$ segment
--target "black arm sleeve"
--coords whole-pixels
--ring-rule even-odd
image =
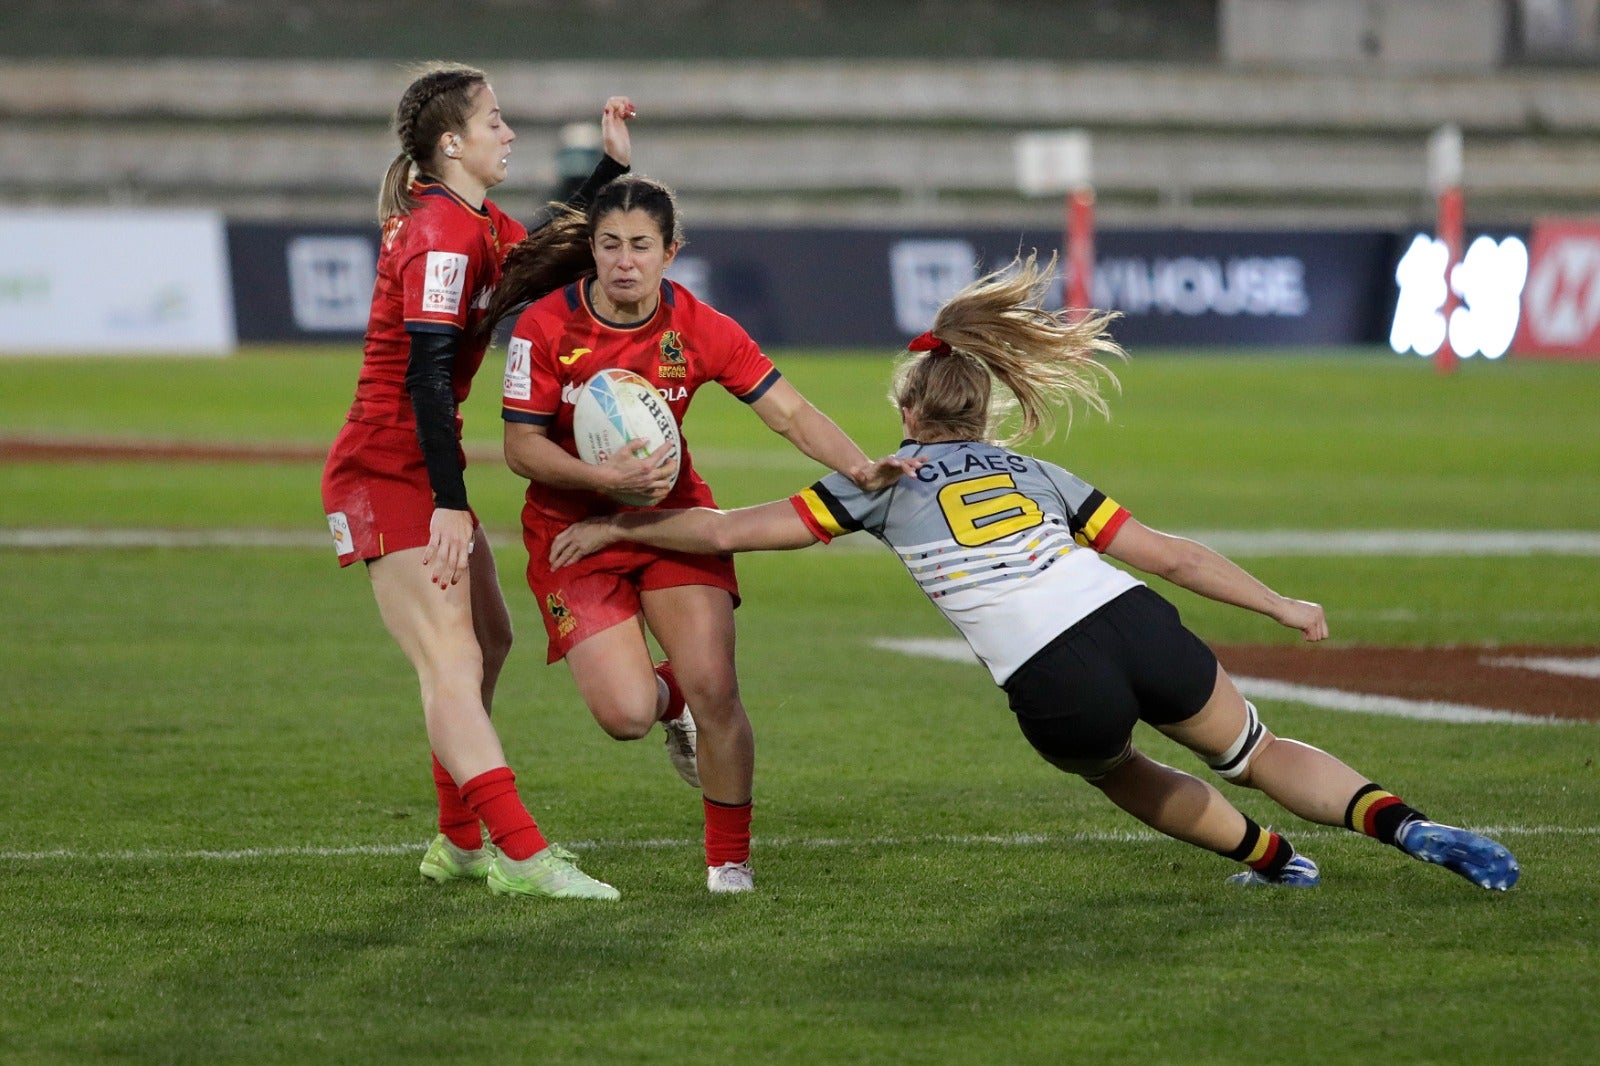
[[[599,190],[612,180],[629,172],[630,168],[603,154],[595,169],[584,183],[566,199],[565,205],[580,211],[585,210]],[[553,217],[552,208],[546,205],[539,208],[526,223],[526,228],[530,234],[549,224]]]
[[[460,340],[459,334],[421,332],[410,334],[410,356],[405,381],[416,416],[417,434],[425,462],[436,508],[469,510],[455,427],[456,405],[452,387],[453,363]]]
[[[565,201],[568,206],[581,210],[586,209],[600,189],[614,179],[628,172],[631,168],[616,161],[608,155],[602,154],[601,158],[588,179]]]

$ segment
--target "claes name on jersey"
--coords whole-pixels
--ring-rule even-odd
[[[915,476],[921,481],[930,483],[943,478],[953,479],[963,477],[974,472],[1002,472],[1022,473],[1028,471],[1027,462],[1023,457],[1015,455],[981,455],[968,453],[962,463],[950,458],[927,464],[918,469]]]

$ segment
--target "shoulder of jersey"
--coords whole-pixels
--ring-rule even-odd
[[[715,310],[701,300],[686,287],[669,279],[667,283],[672,286],[674,305],[675,309],[703,309],[711,311]]]
[[[412,210],[404,228],[411,241],[459,232],[469,218],[456,202],[446,197],[424,196],[418,206]]]
[[[522,226],[521,222],[506,212],[493,202],[486,200],[485,205],[488,211],[490,219],[495,228],[502,233],[511,232],[522,236],[526,236],[526,229]]]

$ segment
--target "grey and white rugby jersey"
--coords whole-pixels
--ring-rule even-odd
[[[836,472],[790,498],[807,527],[824,542],[843,534],[864,529],[893,549],[927,596],[956,627],[999,684],[1065,629],[1141,581],[1099,558],[1129,514],[1110,498],[1059,466],[982,442],[905,443],[897,455],[928,459],[918,473],[876,493],[865,493],[846,477]]]

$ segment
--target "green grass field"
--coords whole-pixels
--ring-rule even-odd
[[[996,1063],[1003,1062],[1590,1063],[1600,1042],[1594,892],[1600,849],[1596,726],[1450,725],[1263,703],[1272,728],[1334,751],[1438,818],[1496,829],[1524,863],[1521,885],[1493,895],[1354,835],[1301,823],[1255,793],[1229,790],[1247,814],[1285,830],[1324,868],[1317,892],[1238,892],[1221,883],[1231,863],[1153,835],[1030,753],[982,667],[907,658],[870,648],[872,638],[951,634],[886,552],[840,547],[741,559],[740,668],[758,742],[755,896],[716,900],[703,890],[698,799],[668,769],[658,739],[617,745],[592,725],[562,667],[547,668],[515,528],[521,486],[491,455],[468,470],[473,500],[491,533],[521,640],[497,697],[498,726],[540,824],[625,895],[612,907],[499,900],[478,889],[429,887],[415,875],[434,811],[414,678],[382,628],[360,568],[340,572],[322,534],[317,463],[0,462],[0,534],[25,529],[301,530],[306,547],[0,549],[16,584],[0,608],[0,1062]],[[1185,530],[1600,530],[1600,365],[1470,364],[1445,379],[1421,361],[1320,351],[1289,356],[1140,354],[1124,368],[1113,422],[1087,418],[1043,449],[1161,529]],[[355,351],[254,351],[226,360],[0,360],[0,436],[325,444],[336,430],[355,380]],[[1600,557],[1575,556],[1238,557],[1281,591],[1325,602],[1337,642],[1600,644]],[[818,474],[733,400],[703,395],[686,427],[700,466],[730,506],[786,495]],[[789,355],[779,365],[873,453],[896,446],[884,357]],[[1292,642],[1267,620],[1172,593],[1194,629],[1217,641]],[[492,453],[499,435],[493,355],[467,411],[469,445]],[[1197,764],[1152,733],[1139,743],[1177,766]]]

